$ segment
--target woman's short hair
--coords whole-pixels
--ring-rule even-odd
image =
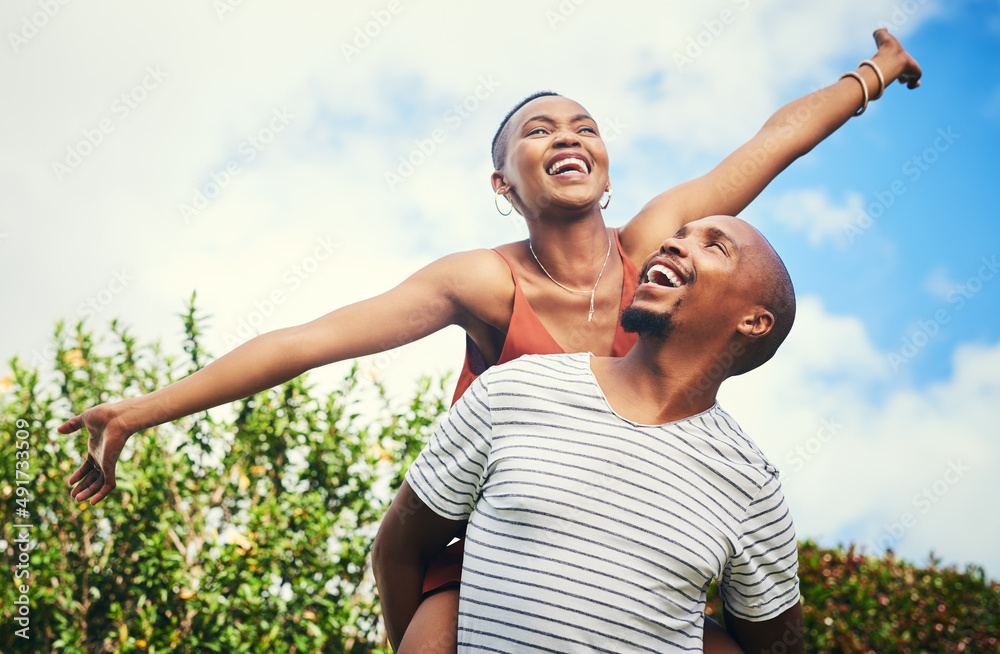
[[[493,139],[491,151],[494,168],[496,170],[500,170],[505,162],[509,137],[509,130],[506,129],[510,119],[518,110],[529,102],[540,97],[551,96],[561,96],[557,93],[549,91],[539,91],[525,98],[512,108],[503,119]]]

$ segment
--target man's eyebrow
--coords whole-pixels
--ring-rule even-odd
[[[728,234],[718,227],[710,227],[706,230],[707,234],[713,238],[726,241],[729,246],[735,250],[739,249],[735,242]]]

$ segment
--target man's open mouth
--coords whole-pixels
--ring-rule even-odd
[[[647,269],[646,281],[654,284],[676,288],[685,285],[686,282],[681,278],[671,269],[661,264],[656,264]]]

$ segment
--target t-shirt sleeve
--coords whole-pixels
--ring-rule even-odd
[[[454,520],[468,520],[479,497],[486,476],[492,431],[488,392],[486,385],[488,371],[477,379],[454,405],[430,439],[428,443],[406,473],[406,480],[423,502],[442,517]]]
[[[737,550],[726,566],[719,587],[726,608],[737,617],[751,621],[762,621],[772,618],[799,602],[797,541],[791,517],[778,479],[776,475],[763,485],[750,505],[741,524],[742,534],[737,545]]]

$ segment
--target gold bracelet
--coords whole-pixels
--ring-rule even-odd
[[[863,102],[861,107],[853,116],[859,116],[864,113],[868,103],[869,97],[867,85],[862,76],[855,71],[850,71],[843,74],[839,79],[843,79],[846,77],[852,77],[858,80],[861,85],[863,93]]]
[[[867,65],[872,68],[876,75],[879,83],[878,93],[870,99],[874,100],[878,100],[883,94],[885,87],[885,79],[880,69],[875,62],[869,59],[867,59],[860,62],[859,67]]]

